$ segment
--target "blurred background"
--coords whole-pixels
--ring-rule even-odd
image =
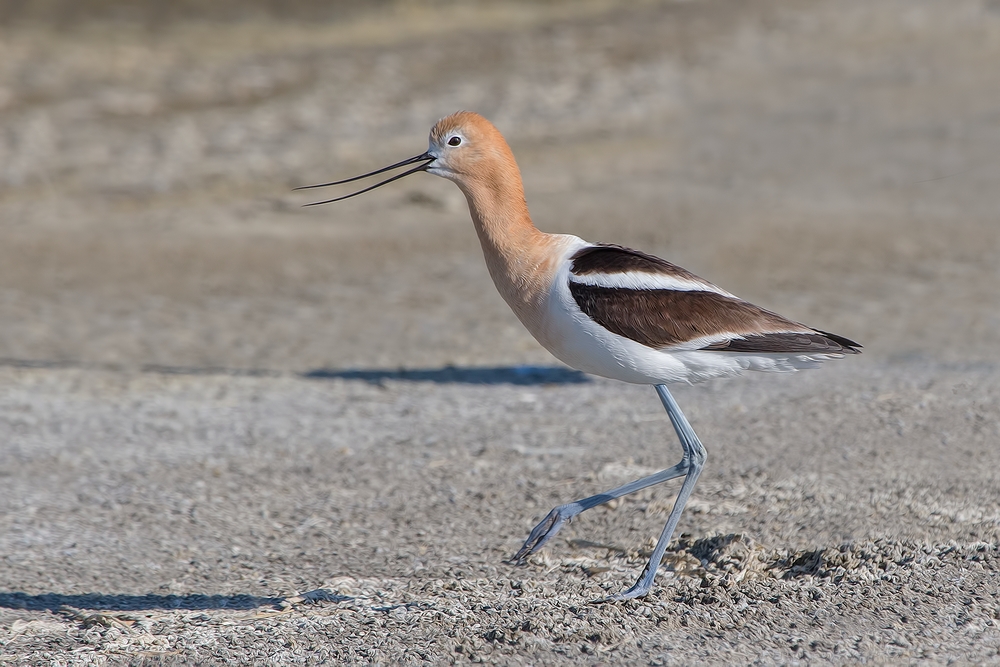
[[[547,364],[553,361],[521,328],[491,287],[461,194],[454,185],[422,174],[335,207],[299,208],[324,192],[292,193],[291,187],[350,176],[424,151],[429,126],[458,108],[478,111],[494,121],[511,142],[524,173],[529,204],[539,227],[655,252],[763,306],[866,344],[864,363],[918,362],[975,365],[1000,361],[1000,3],[995,0],[783,0],[440,2],[0,0],[0,357],[11,363],[287,370]]]

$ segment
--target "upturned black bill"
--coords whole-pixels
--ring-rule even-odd
[[[424,171],[435,158],[427,152],[380,169],[354,177],[338,181],[294,188],[294,190],[301,190],[332,186],[348,183],[396,169],[400,167],[419,162],[423,162],[423,164],[363,189],[344,196],[322,201],[307,204],[303,206],[313,206],[336,202],[362,194],[417,172]]]

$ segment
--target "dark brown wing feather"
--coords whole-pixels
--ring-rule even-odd
[[[575,275],[627,273],[633,271],[645,273],[667,275],[702,283],[706,282],[694,274],[661,258],[621,246],[609,244],[587,246],[572,256],[571,272]]]
[[[731,335],[732,339],[703,348],[717,351],[804,354],[857,352],[860,346],[848,339],[814,330],[744,301],[709,291],[641,290],[584,285],[570,280],[569,287],[576,303],[585,314],[609,331],[656,349],[666,348],[707,336]]]

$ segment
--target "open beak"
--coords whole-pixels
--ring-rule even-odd
[[[332,186],[357,181],[375,175],[396,169],[400,167],[420,162],[424,163],[416,167],[382,181],[373,185],[350,194],[332,199],[307,204],[303,206],[312,206],[336,202],[362,194],[412,174],[426,170],[430,163],[437,159],[428,152],[422,154],[374,171],[354,177],[338,181],[294,188],[294,190],[300,190]]]

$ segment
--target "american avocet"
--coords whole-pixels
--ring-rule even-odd
[[[354,193],[309,205],[330,203],[355,196],[422,170],[454,181],[466,196],[490,275],[503,298],[535,339],[557,358],[581,371],[627,382],[653,385],[679,438],[684,456],[675,466],[611,490],[554,508],[534,529],[511,561],[519,563],[551,540],[565,522],[585,510],[670,479],[684,476],[680,491],[644,571],[632,587],[608,599],[620,600],[644,596],[651,589],[658,566],[706,459],[706,451],[667,388],[668,383],[697,381],[738,374],[745,370],[780,372],[815,367],[823,360],[858,353],[861,346],[849,339],[805,326],[754,305],[658,257],[616,245],[589,243],[575,236],[540,232],[533,224],[526,205],[520,173],[509,145],[491,123],[475,113],[459,112],[440,120],[431,130],[427,152],[361,176],[305,188],[344,184],[412,164],[417,166]]]

